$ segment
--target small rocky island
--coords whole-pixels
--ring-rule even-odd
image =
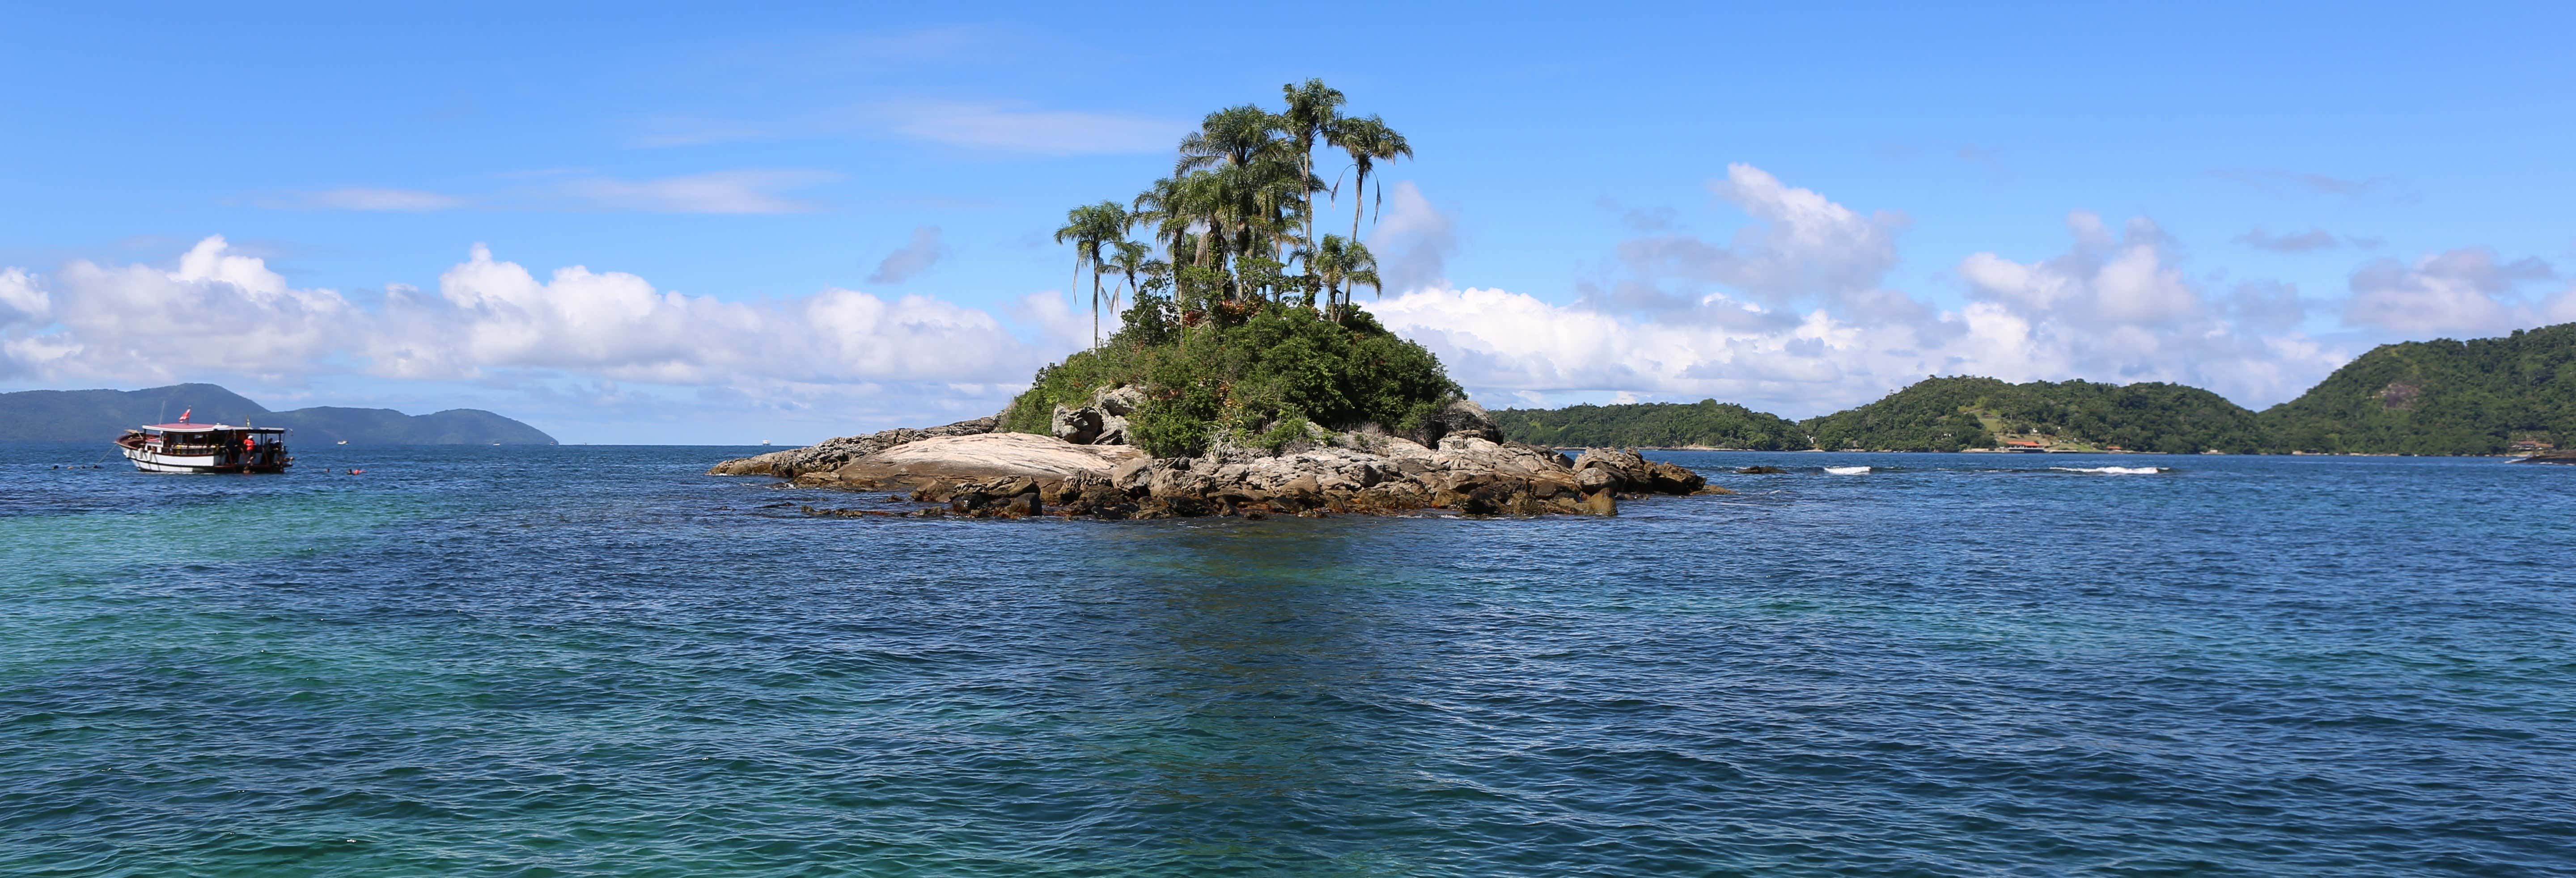
[[[805,486],[909,493],[921,515],[1143,517],[1349,513],[1404,514],[1438,510],[1467,515],[1615,514],[1618,500],[1652,494],[1731,493],[1683,467],[1645,460],[1633,451],[1593,450],[1571,459],[1552,449],[1512,443],[1425,347],[1387,331],[1352,300],[1360,287],[1379,288],[1376,261],[1362,241],[1360,197],[1376,164],[1414,156],[1410,144],[1378,116],[1345,115],[1343,93],[1313,80],[1283,87],[1282,111],[1246,104],[1212,112],[1180,143],[1175,171],[1124,202],[1109,200],[1073,208],[1054,238],[1072,248],[1076,281],[1089,271],[1095,329],[1092,346],[1038,372],[1031,386],[996,416],[927,429],[897,429],[717,464],[711,474],[775,476]],[[1348,238],[1319,228],[1315,195],[1331,187],[1317,171],[1347,156],[1353,205]],[[1117,321],[1107,339],[1098,338],[1103,300]],[[817,510],[824,514],[889,514],[889,510]]]
[[[1408,437],[1368,428],[1327,434],[1270,451],[1237,449],[1207,456],[1157,458],[1132,445],[1099,443],[1098,423],[1124,419],[1116,390],[1102,393],[1099,406],[1066,407],[1054,413],[1055,435],[995,431],[999,415],[928,429],[896,429],[716,464],[710,474],[779,477],[801,486],[862,491],[903,490],[913,500],[947,505],[910,514],[986,517],[1066,516],[1099,518],[1424,513],[1519,516],[1558,514],[1614,515],[1620,498],[1731,492],[1676,464],[1643,460],[1635,451],[1591,450],[1574,459],[1551,449],[1504,442],[1482,406],[1455,400]]]

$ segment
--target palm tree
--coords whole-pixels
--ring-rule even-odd
[[[1282,85],[1287,107],[1279,118],[1290,143],[1304,184],[1300,193],[1305,215],[1304,238],[1314,240],[1312,193],[1321,187],[1313,172],[1312,152],[1319,138],[1327,138],[1340,121],[1339,107],[1347,101],[1344,93],[1326,86],[1319,78],[1311,78],[1302,85]]]
[[[1242,105],[1213,112],[1204,117],[1200,129],[1185,136],[1179,147],[1180,157],[1175,167],[1176,175],[1203,168],[1246,165],[1278,148],[1277,137],[1283,130],[1281,118],[1253,105]]]
[[[1348,305],[1348,295],[1342,291],[1345,283],[1353,289],[1364,284],[1382,290],[1376,270],[1377,265],[1372,253],[1360,242],[1328,233],[1309,253],[1308,263],[1323,283],[1326,293],[1328,314],[1338,319],[1343,306]]]
[[[1108,263],[1109,268],[1122,274],[1126,279],[1128,295],[1132,298],[1138,288],[1138,276],[1145,272],[1151,250],[1143,243],[1127,240],[1122,238],[1111,244],[1114,252]],[[1121,313],[1118,308],[1119,294],[1113,287],[1110,308],[1111,313]]]
[[[1389,127],[1376,114],[1365,118],[1343,120],[1332,134],[1332,143],[1343,148],[1352,158],[1356,172],[1354,196],[1355,206],[1352,239],[1358,239],[1360,221],[1359,198],[1375,161],[1390,161],[1398,157],[1411,157],[1413,152],[1403,136]],[[1382,205],[1382,190],[1377,198]]]
[[[1122,239],[1133,223],[1128,212],[1114,202],[1104,201],[1097,204],[1081,206],[1068,211],[1066,225],[1056,231],[1054,238],[1057,243],[1069,243],[1074,246],[1076,260],[1074,282],[1077,288],[1082,271],[1087,266],[1093,268],[1094,286],[1091,303],[1094,321],[1093,347],[1097,347],[1099,338],[1099,311],[1101,303],[1101,244]]]

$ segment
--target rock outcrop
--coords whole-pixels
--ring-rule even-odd
[[[1091,404],[1079,407],[1059,405],[1052,411],[1051,434],[1058,438],[1077,445],[1133,445],[1129,432],[1128,416],[1145,402],[1143,390],[1130,384],[1112,388],[1104,388],[1095,394]]]
[[[2527,463],[2576,464],[2576,450],[2544,450],[2519,459],[2515,462]]]
[[[946,504],[946,510],[921,509],[911,513],[992,517],[1056,515],[1110,518],[1343,513],[1398,514],[1440,510],[1469,515],[1616,514],[1619,499],[1661,494],[1728,493],[1683,466],[1645,460],[1634,451],[1592,450],[1573,460],[1553,450],[1486,439],[1464,412],[1448,434],[1428,446],[1405,438],[1355,432],[1326,435],[1320,443],[1278,454],[1228,451],[1200,458],[1153,458],[1131,445],[1078,444],[1056,436],[984,432],[929,436],[926,431],[893,431],[824,444],[839,451],[781,462],[731,461],[710,472],[787,471],[798,485],[864,491],[907,489],[913,502]],[[885,510],[814,510],[814,514],[855,515],[906,514]],[[871,446],[875,449],[823,465],[833,455]]]
[[[762,475],[793,479],[810,472],[834,470],[857,458],[877,453],[893,447],[928,438],[989,434],[999,425],[999,416],[989,416],[927,429],[897,428],[863,436],[839,437],[815,445],[778,451],[751,457],[723,461],[710,468],[709,475]]]
[[[1423,424],[1407,434],[1405,438],[1422,445],[1429,446],[1451,436],[1482,439],[1498,443],[1504,441],[1503,431],[1485,407],[1471,401],[1462,399],[1453,402],[1426,419]]]

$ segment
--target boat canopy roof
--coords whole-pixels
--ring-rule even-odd
[[[151,432],[174,433],[196,433],[221,431],[230,432],[272,433],[281,434],[287,431],[284,427],[270,427],[264,428],[215,424],[173,423],[171,424],[145,425],[140,429]]]

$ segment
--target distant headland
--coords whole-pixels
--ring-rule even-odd
[[[2530,454],[2550,451],[2576,437],[2576,322],[2464,342],[2449,339],[2382,345],[2347,364],[2299,397],[2256,413],[2204,389],[2157,381],[2120,385],[2080,381],[2011,383],[1980,377],[1931,377],[1864,406],[1798,421],[1711,400],[1693,404],[1651,403],[1496,411],[1493,416],[1509,440],[1558,447],[1698,447],[1778,450],[1964,451],[1985,450],[2450,455]]]
[[[191,409],[194,421],[285,427],[294,432],[291,441],[303,444],[347,442],[354,445],[423,445],[456,444],[556,445],[554,437],[526,424],[485,410],[454,409],[416,416],[389,409],[318,407],[276,412],[215,384],[190,383],[137,390],[34,390],[0,394],[0,442],[108,442],[127,429],[141,424],[166,422]]]

